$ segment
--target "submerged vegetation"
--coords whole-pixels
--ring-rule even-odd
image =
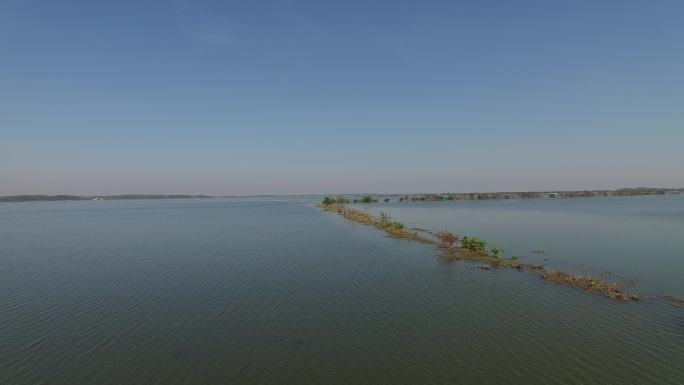
[[[373,226],[386,232],[389,237],[411,240],[431,244],[435,242],[432,239],[422,236],[416,230],[407,229],[403,223],[395,221],[384,212],[382,212],[379,218],[365,211],[349,208],[343,204],[337,203],[326,203],[325,199],[319,206],[327,211],[335,212],[347,219],[359,223]]]
[[[504,252],[503,248],[496,246],[492,246],[489,252],[486,251],[486,242],[478,237],[470,236],[472,237],[464,236],[459,245],[442,246],[442,242],[437,243],[438,247],[444,250],[442,257],[459,260],[469,260],[484,263],[487,268],[495,267],[514,268],[521,270],[525,268],[532,269],[539,269],[540,265],[525,264],[517,262],[518,258],[516,255],[509,258],[504,258],[500,255]],[[442,231],[437,233],[438,240],[442,238],[447,239],[452,239],[455,235],[457,240],[459,238],[454,234],[446,231]]]
[[[638,295],[626,293],[618,283],[609,282],[583,274],[569,274],[564,272],[549,270],[543,265],[532,264],[520,262],[517,256],[506,258],[502,256],[505,250],[498,246],[492,245],[487,252],[487,242],[476,236],[466,236],[462,238],[457,234],[446,231],[433,232],[434,238],[429,238],[420,234],[416,229],[409,229],[402,223],[394,220],[382,210],[379,216],[375,216],[365,211],[346,207],[347,200],[339,197],[335,198],[326,197],[318,206],[324,210],[336,213],[354,222],[373,226],[386,232],[389,237],[411,240],[434,245],[442,251],[441,256],[449,259],[474,261],[483,264],[479,267],[488,270],[492,268],[505,268],[516,269],[520,271],[532,271],[545,280],[555,283],[582,289],[588,292],[600,294],[615,300],[634,301],[639,300]],[[684,304],[684,300],[671,296],[665,296],[672,302],[678,305]]]
[[[684,299],[676,296],[672,294],[665,294],[663,297],[670,302],[673,306],[678,307],[683,307],[684,309]]]
[[[447,250],[447,252],[452,252],[456,250],[457,243],[459,239],[459,237],[457,234],[446,231],[441,231],[436,233],[437,243],[438,248]]]
[[[613,299],[620,300],[638,300],[639,298],[634,294],[626,294],[618,284],[606,282],[597,278],[580,274],[570,274],[558,271],[542,270],[541,277],[549,281],[579,288],[592,292],[600,293]]]

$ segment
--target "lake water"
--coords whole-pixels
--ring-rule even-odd
[[[684,310],[654,298],[640,303],[621,303],[544,281],[532,275],[509,270],[480,270],[470,263],[449,263],[437,257],[431,246],[385,237],[383,232],[317,209],[304,200],[193,200],[13,203],[0,205],[0,384],[500,384],[684,384]],[[558,264],[580,264],[601,270],[608,269],[642,280],[640,291],[681,291],[682,198],[649,198],[501,202],[395,203],[376,205],[403,220],[432,228],[447,228],[493,240],[513,252],[527,255],[539,247]]]

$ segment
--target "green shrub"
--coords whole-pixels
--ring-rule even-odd
[[[486,248],[486,242],[478,237],[469,237],[465,236],[461,242],[462,248],[475,252],[484,252]]]
[[[369,195],[365,195],[367,196],[363,196],[363,198],[359,201],[362,203],[370,203],[377,202],[377,199],[376,199]]]
[[[505,251],[504,249],[495,245],[494,245],[490,247],[490,252],[493,256],[498,257]]]

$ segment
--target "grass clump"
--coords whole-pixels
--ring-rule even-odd
[[[486,243],[487,242],[476,236],[472,237],[465,236],[461,242],[461,247],[469,251],[479,253],[484,253],[486,247]]]
[[[490,248],[490,254],[496,257],[499,257],[505,250],[502,248],[495,245],[492,245]]]

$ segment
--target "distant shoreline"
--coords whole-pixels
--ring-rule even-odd
[[[327,196],[328,201],[334,203],[374,203],[380,201],[388,202],[392,201],[405,202],[414,202],[418,201],[429,202],[466,200],[509,200],[532,199],[555,199],[589,197],[602,197],[649,196],[684,195],[684,188],[654,188],[640,187],[638,188],[625,188],[614,190],[596,190],[548,191],[504,192],[492,192],[424,194],[344,194]]]
[[[521,199],[539,199],[548,198],[552,199],[565,198],[596,197],[608,197],[615,196],[619,197],[630,196],[653,196],[676,195],[684,194],[684,188],[656,188],[640,187],[638,188],[623,188],[615,190],[567,190],[545,191],[509,192],[460,193],[432,194],[404,195],[391,195],[397,198],[400,202],[413,201],[441,201],[464,200],[498,200]]]
[[[45,201],[80,201],[93,200],[97,201],[104,200],[134,200],[157,199],[199,199],[212,198],[211,196],[203,195],[169,195],[155,194],[151,195],[139,194],[124,194],[120,195],[99,195],[89,196],[67,195],[24,195],[4,196],[0,197],[0,202],[22,202]]]
[[[315,197],[332,196],[343,197],[351,201],[355,200],[359,203],[371,203],[380,200],[388,201],[393,200],[404,202],[411,201],[440,201],[463,200],[498,200],[521,199],[564,198],[582,197],[627,196],[670,195],[684,194],[684,188],[662,188],[638,187],[636,188],[623,188],[615,190],[572,190],[509,192],[440,193],[386,194],[373,193],[357,194],[302,194],[268,195],[222,196],[178,194],[130,194],[108,195],[50,195],[44,194],[0,196],[0,203],[5,202],[57,201],[116,200],[140,200],[163,199],[202,199],[228,197],[235,198],[276,197]],[[354,197],[362,197],[366,199],[354,199]]]

